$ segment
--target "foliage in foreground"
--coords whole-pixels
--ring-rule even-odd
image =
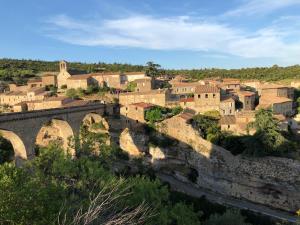
[[[0,224],[7,224],[33,225],[46,224],[127,224],[198,225],[203,220],[202,213],[196,210],[192,204],[187,204],[183,201],[172,202],[168,188],[157,179],[153,180],[145,176],[134,176],[124,177],[115,175],[108,169],[102,166],[103,162],[99,158],[111,158],[107,153],[98,156],[85,154],[75,159],[66,154],[57,145],[53,144],[47,148],[40,149],[39,156],[29,162],[22,168],[16,168],[12,163],[7,163],[0,166]]]

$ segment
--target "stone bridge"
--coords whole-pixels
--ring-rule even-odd
[[[103,119],[104,115],[114,114],[113,105],[106,105],[98,103],[92,103],[82,106],[77,106],[65,108],[60,108],[16,113],[0,114],[0,131],[2,136],[6,139],[10,141],[14,149],[16,164],[20,163],[24,160],[33,158],[35,154],[35,150],[37,136],[41,130],[41,128],[50,124],[58,131],[57,135],[62,139],[65,147],[69,137],[79,134],[80,126],[86,118],[90,119],[94,122]]]

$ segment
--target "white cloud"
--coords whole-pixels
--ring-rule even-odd
[[[120,19],[115,19],[99,21],[85,21],[75,20],[66,16],[61,15],[53,18],[48,21],[52,28],[49,35],[52,37],[68,43],[87,46],[133,47],[137,48],[161,50],[178,50],[201,51],[213,54],[225,54],[248,58],[275,58],[283,62],[296,63],[300,56],[300,44],[299,39],[292,40],[295,35],[299,35],[299,31],[300,25],[294,26],[286,26],[286,23],[282,23],[278,22],[269,27],[252,32],[248,32],[229,26],[225,24],[209,22],[189,17],[155,18],[150,16],[144,16],[138,15]]]
[[[300,0],[248,0],[243,4],[237,8],[229,11],[224,14],[224,16],[249,16],[259,14],[267,14],[280,9],[296,5],[300,5]]]

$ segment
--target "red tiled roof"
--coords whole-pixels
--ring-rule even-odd
[[[194,98],[192,97],[188,98],[182,98],[181,97],[180,102],[194,102]]]
[[[220,91],[221,90],[217,87],[208,85],[200,85],[196,87],[195,92],[198,93],[219,93]]]

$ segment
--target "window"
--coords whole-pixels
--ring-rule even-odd
[[[137,106],[135,109],[138,110]]]
[[[140,121],[136,120],[136,124],[137,123]]]
[[[217,95],[213,94],[213,98],[215,98],[215,96]]]
[[[228,125],[228,129],[230,129],[230,125]]]
[[[205,98],[208,98],[208,94],[205,94]]]
[[[201,98],[201,95],[199,93],[198,98]]]

